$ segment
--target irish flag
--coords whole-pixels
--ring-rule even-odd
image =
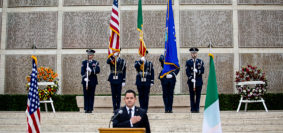
[[[202,133],[222,133],[221,123],[220,119],[220,115],[219,102],[217,85],[215,69],[213,58],[215,57],[211,54],[209,54],[210,58],[210,66],[208,80],[207,86],[207,90],[205,104],[204,116],[203,120],[203,124]]]

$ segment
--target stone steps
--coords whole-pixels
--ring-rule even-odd
[[[241,112],[237,113],[234,111],[221,111],[221,116],[222,128],[223,132],[228,133],[247,133],[251,132],[264,133],[278,133],[283,131],[283,111],[271,111],[267,113],[262,111],[257,111]],[[111,113],[96,113],[88,114],[76,112],[65,112],[49,113],[41,112],[41,128],[42,132],[62,133],[83,132],[98,132],[98,128],[107,128],[110,119],[113,114]],[[203,113],[174,113],[170,114],[160,113],[149,113],[148,116],[150,121],[151,129],[152,133],[180,133],[184,132],[189,133],[198,133],[202,131],[202,127]],[[9,132],[15,133],[20,132],[25,132],[27,127],[26,116],[24,112],[0,112],[0,133]]]

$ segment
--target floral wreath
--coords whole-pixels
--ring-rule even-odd
[[[248,65],[247,66],[243,66],[241,70],[240,71],[236,71],[236,80],[235,82],[255,81],[262,81],[266,83],[264,84],[258,84],[253,88],[247,85],[242,86],[238,85],[236,86],[238,91],[243,97],[245,99],[252,99],[256,100],[262,97],[266,92],[268,88],[267,80],[265,76],[265,73],[261,71],[263,70],[257,68],[256,66]]]
[[[42,66],[38,68],[38,74],[37,76],[38,82],[54,82],[54,85],[48,85],[44,88],[40,88],[38,89],[39,97],[40,100],[47,100],[54,95],[55,95],[59,88],[57,76],[59,75],[51,69],[51,68],[46,67],[42,67]],[[29,88],[29,84],[28,84],[30,81],[30,76],[28,76],[27,79],[28,83],[26,85],[26,89],[28,92]]]

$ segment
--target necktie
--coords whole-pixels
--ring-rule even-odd
[[[131,119],[132,115],[132,111],[131,113],[132,109],[129,109],[129,115]]]

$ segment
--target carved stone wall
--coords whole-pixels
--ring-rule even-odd
[[[99,12],[93,11],[95,12],[65,12],[64,14],[63,31],[63,48],[106,48],[108,47],[109,33],[109,28],[110,12]]]
[[[281,52],[280,54],[272,53],[264,54],[266,53],[254,54],[246,53],[248,54],[240,54],[240,64],[241,66],[252,65],[256,65],[257,67],[262,69],[262,71],[266,73],[266,77],[268,81],[269,89],[268,88],[268,93],[282,93],[283,91],[282,85],[283,77],[283,70],[282,72],[283,64],[283,55]]]
[[[64,0],[64,6],[83,6],[98,5],[112,5],[113,1],[114,0]]]
[[[238,0],[238,3],[241,4],[281,4],[282,6],[283,2],[282,0]]]
[[[283,15],[283,11],[274,11],[260,10],[262,11],[255,10],[257,11],[249,10],[240,10],[238,14],[239,16],[239,46],[242,47],[283,47],[283,34],[282,36],[283,30],[283,20],[282,22]]]
[[[232,4],[232,0],[180,0],[180,4]]]
[[[218,87],[218,92],[220,93],[229,94],[233,93],[233,75],[234,55],[232,54],[214,54],[214,59],[216,75]],[[189,94],[189,88],[187,84],[188,78],[186,74],[186,61],[192,57],[188,54],[181,54],[181,59],[182,65],[180,69],[181,70],[180,74],[182,74],[181,77],[182,88],[181,92],[187,94]],[[207,84],[208,75],[209,71],[209,58],[208,54],[205,54],[203,53],[198,55],[198,58],[203,60],[203,61],[205,65],[205,71],[203,75],[203,79],[202,94],[206,94]]]
[[[162,5],[166,5],[167,4],[167,0],[142,0],[142,4],[145,5],[159,5],[157,4]],[[121,4],[124,5],[137,5],[139,0],[121,0]],[[172,0],[172,4],[174,4],[174,0]]]
[[[55,12],[35,12],[31,13],[8,13],[7,24],[7,43],[6,48],[9,49],[24,49],[22,48],[29,49],[34,45],[38,48],[57,48],[57,13]]]
[[[143,25],[144,39],[145,43],[148,48],[162,48],[164,47],[165,37],[165,32],[166,18],[163,16],[166,16],[166,12],[165,10],[163,11],[143,11],[143,16],[147,16],[143,18]],[[125,47],[130,48],[138,48],[139,46],[139,33],[137,30],[137,11],[122,11],[121,16],[121,26],[122,28],[121,33],[122,47],[125,48]]]
[[[206,10],[208,11],[198,10],[191,11],[185,10],[181,10],[180,13],[180,47],[207,47],[209,42],[213,42],[214,47],[233,47],[233,36],[232,15],[232,11],[212,11]]]
[[[31,74],[32,66],[32,62],[31,55],[6,55],[6,63],[5,68],[6,66],[5,73],[5,94],[27,94],[26,88],[26,84],[27,82],[26,77],[30,75]],[[38,61],[38,67],[42,66],[51,68],[54,70],[56,70],[56,56],[54,55],[39,55],[38,57],[37,55]]]
[[[58,6],[58,0],[8,0],[8,7],[12,8],[19,7],[51,7]]]

